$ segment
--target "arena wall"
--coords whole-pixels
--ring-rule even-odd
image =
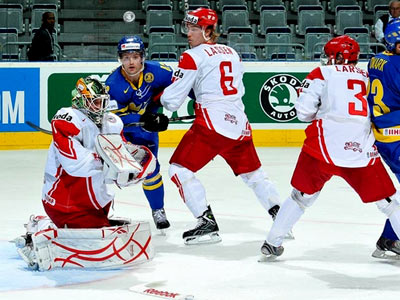
[[[118,66],[118,62],[82,62],[30,63],[0,63],[0,149],[36,149],[47,148],[51,140],[51,136],[36,130],[27,125],[27,121],[37,125],[49,131],[51,118],[60,107],[70,106],[71,92],[77,79],[88,75],[97,76],[100,80],[104,81],[112,70]],[[245,62],[244,82],[246,91],[243,100],[249,120],[253,129],[254,142],[256,146],[300,146],[304,139],[304,128],[308,125],[297,120],[294,105],[297,97],[296,89],[311,70],[319,65],[318,62]],[[167,131],[160,133],[160,147],[175,147],[192,122],[186,122],[171,123]],[[193,102],[188,100],[176,113],[163,112],[169,116],[182,116],[193,114]],[[177,63],[165,63],[175,68]],[[360,63],[361,68],[366,68],[366,63]]]

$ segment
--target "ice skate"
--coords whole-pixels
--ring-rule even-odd
[[[372,254],[373,257],[382,259],[399,260],[400,260],[400,241],[398,240],[392,240],[385,238],[382,235],[378,240],[376,244],[376,249]]]
[[[153,210],[152,213],[153,219],[157,229],[161,231],[159,232],[163,235],[165,235],[165,229],[169,228],[170,226],[170,224],[168,220],[167,219],[166,214],[164,208],[160,208],[162,209]]]
[[[28,234],[21,236],[17,238],[10,242],[14,242],[17,248],[17,251],[20,256],[27,264],[29,269],[34,270],[38,270],[39,266],[37,262],[35,254],[33,248],[32,238],[30,233],[26,233]]]
[[[208,208],[203,214],[203,215],[198,218],[198,222],[194,229],[187,231],[183,233],[183,237],[185,244],[189,245],[200,244],[208,244],[217,243],[221,241],[221,239],[218,233],[219,229],[210,207],[209,205]]]
[[[261,257],[259,260],[259,262],[263,262],[270,261],[274,260],[284,252],[284,250],[283,246],[276,247],[269,244],[265,241],[262,246],[261,249],[262,256]]]
[[[280,208],[280,206],[278,205],[276,205],[274,206],[268,210],[268,212],[271,216],[273,220],[274,222],[276,218],[276,216]],[[294,236],[292,230],[291,230],[285,235],[284,239],[289,240],[294,240]]]

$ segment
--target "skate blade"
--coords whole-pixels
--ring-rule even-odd
[[[166,236],[166,232],[165,229],[157,229],[159,237],[160,236]]]
[[[380,259],[395,260],[400,260],[400,255],[394,254],[387,254],[393,252],[387,251],[377,249],[372,253],[372,257]]]
[[[276,260],[278,256],[270,254],[270,255],[261,254],[261,255],[258,260],[258,262],[263,263],[267,262],[271,262],[276,261]]]
[[[26,240],[25,238],[21,236],[22,237],[18,237],[12,240],[9,240],[10,243],[14,243],[17,248],[22,248],[26,246]]]
[[[289,231],[284,237],[285,240],[294,240],[295,238],[292,231]]]
[[[184,239],[184,243],[187,245],[191,245],[208,244],[213,244],[221,242],[222,240],[218,233],[216,232],[213,233],[200,236],[187,237]]]

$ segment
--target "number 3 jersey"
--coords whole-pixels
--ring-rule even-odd
[[[302,150],[318,159],[330,164],[343,167],[363,167],[374,163],[375,159],[379,156],[374,145],[375,140],[371,129],[370,114],[366,98],[366,88],[368,80],[368,73],[363,70],[351,65],[334,65],[330,66],[322,66],[315,69],[307,76],[299,90],[299,97],[295,105],[299,121],[313,122],[306,128],[306,138]]]
[[[244,88],[242,80],[244,70],[240,58],[235,50],[230,47],[219,44],[202,44],[191,49],[187,50],[181,55],[178,67],[173,76],[173,84],[166,88],[161,98],[161,102],[164,107],[171,111],[176,111],[182,104],[191,90],[194,92],[196,105],[195,110],[196,118],[195,122],[204,126],[222,135],[232,139],[243,139],[251,136],[251,131],[246,114],[245,115],[242,99],[244,92]]]
[[[377,55],[371,59],[368,65],[368,70],[370,77],[370,90],[368,96],[368,101],[371,111],[371,118],[374,125],[374,131],[375,137],[378,142],[386,143],[399,142],[400,140],[400,56],[386,51]]]

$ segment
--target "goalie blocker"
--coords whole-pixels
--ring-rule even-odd
[[[17,247],[19,246],[18,252],[31,269],[42,271],[52,270],[57,268],[68,269],[107,269],[124,268],[151,260],[154,256],[150,226],[148,222],[132,222],[126,219],[122,221],[118,220],[120,225],[95,229],[64,229],[57,228],[51,222],[48,217],[39,216],[31,218],[27,228],[27,235],[23,238],[26,243],[21,243],[20,239],[15,240]],[[32,227],[39,231],[33,233],[29,232]],[[41,224],[45,224],[45,229],[40,230]],[[110,220],[110,223],[116,223],[116,220]]]

